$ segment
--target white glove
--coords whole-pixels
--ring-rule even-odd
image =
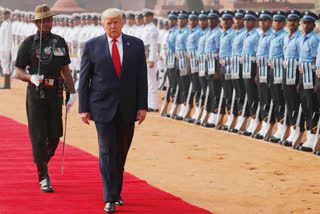
[[[74,104],[76,100],[76,93],[72,94],[70,94],[70,97],[68,102],[66,106],[67,109],[66,109],[68,113],[69,111]]]
[[[31,83],[32,83],[36,86],[39,86],[40,84],[40,80],[41,82],[44,78],[44,75],[42,75],[34,74],[33,76],[32,74],[30,79]]]

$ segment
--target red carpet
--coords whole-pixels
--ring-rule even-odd
[[[36,169],[33,163],[32,158],[31,146],[26,125],[17,122],[0,115],[0,214],[47,214],[51,213],[60,214],[88,214],[103,213],[104,206],[102,192],[102,183],[99,171],[98,158],[72,146],[66,144],[66,148],[65,168],[64,175],[60,175],[61,159],[61,143],[57,151],[55,156],[49,165],[51,181],[56,193],[41,193],[39,187],[37,180]],[[156,188],[130,174],[126,173],[124,177],[123,198],[126,205],[122,207],[117,207],[117,213],[123,213],[142,214],[146,213],[157,214],[169,213],[180,214],[202,214],[211,213],[202,209],[189,204],[170,194]]]

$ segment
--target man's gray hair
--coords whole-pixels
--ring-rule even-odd
[[[118,17],[122,18],[123,14],[123,11],[120,10],[116,8],[110,8],[106,10],[102,13],[101,21],[104,22],[105,19],[110,18],[114,18]]]

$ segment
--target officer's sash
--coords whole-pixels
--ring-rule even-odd
[[[178,63],[179,67],[178,67],[180,72],[180,76],[186,76],[187,74],[187,70],[186,59],[185,52],[183,51],[178,51]]]
[[[299,64],[298,60],[296,59],[291,58],[289,59],[285,59],[284,68],[285,66],[286,72],[286,84],[289,85],[294,85],[296,84],[296,80],[297,68]]]
[[[190,59],[190,63],[191,73],[197,73],[198,71],[198,65],[196,57],[196,51],[190,51],[189,53]]]
[[[212,75],[216,73],[216,64],[215,66],[217,55],[218,57],[217,53],[209,53],[207,54],[208,66],[208,75]]]
[[[268,67],[268,57],[260,57],[258,58],[259,62],[259,82],[262,83],[267,83]]]
[[[246,55],[242,57],[244,58],[243,61],[243,79],[251,79],[251,75],[252,63],[256,62],[255,61],[255,57],[250,55]]]
[[[202,54],[200,55],[199,56],[199,76],[201,77],[205,76],[206,68],[206,62],[205,58],[206,60],[206,55]]]
[[[169,50],[168,53],[167,64],[167,68],[171,69],[174,68],[175,60],[175,53],[173,51]]]
[[[234,79],[239,79],[240,77],[240,60],[241,56],[233,56],[232,63],[232,71],[231,78]]]
[[[281,84],[283,80],[283,58],[276,58],[272,59],[272,61],[274,66],[273,71],[273,78],[274,76],[273,84]]]
[[[314,64],[311,62],[304,62],[302,63],[303,77],[303,88],[306,89],[312,89],[313,87],[313,71],[315,68],[314,69]]]
[[[222,64],[225,68],[225,80],[229,80],[231,79],[232,65],[232,57],[224,57],[223,59],[222,57],[223,64]]]

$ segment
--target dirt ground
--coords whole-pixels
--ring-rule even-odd
[[[144,123],[136,128],[134,140],[127,160],[126,171],[144,180],[157,187],[173,194],[192,204],[199,206],[218,214],[311,214],[320,214],[320,159],[312,154],[295,151],[289,148],[249,138],[212,129],[203,128],[193,125],[160,117],[158,113],[150,113]],[[95,127],[93,123],[88,126],[82,123],[77,113],[77,103],[69,115],[68,120],[67,143],[73,145],[94,155],[98,156],[98,147]],[[0,114],[9,117],[26,124],[25,99],[26,83],[12,80],[12,90],[0,90]],[[1,86],[4,80],[0,77]],[[66,150],[66,155],[71,155]]]

